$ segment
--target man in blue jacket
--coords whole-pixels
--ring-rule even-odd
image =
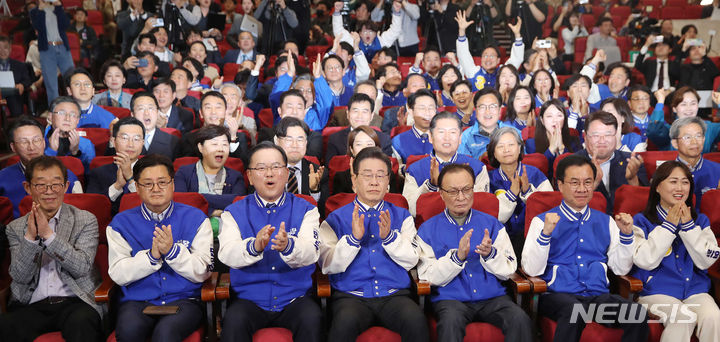
[[[88,139],[80,135],[77,129],[81,111],[80,106],[72,97],[63,96],[55,99],[50,105],[49,125],[46,127],[45,132],[46,145],[45,154],[49,156],[72,156],[81,160],[86,171],[89,170],[90,163],[95,156],[95,148],[92,142]]]
[[[511,126],[500,121],[500,109],[502,105],[502,98],[499,92],[493,88],[485,87],[474,94],[473,102],[475,106],[477,119],[474,125],[462,133],[461,142],[458,153],[468,155],[476,159],[481,158],[486,152],[487,146],[490,141],[490,135],[499,127]]]
[[[616,275],[625,275],[632,269],[635,246],[632,217],[625,213],[616,215],[616,220],[604,213],[590,208],[588,204],[592,198],[595,181],[600,172],[591,161],[582,156],[572,155],[560,161],[556,172],[558,188],[564,198],[560,205],[533,218],[526,238],[521,260],[524,271],[531,276],[539,276],[548,283],[548,292],[540,297],[539,313],[557,322],[554,341],[579,341],[586,323],[591,323],[583,318],[588,311],[594,320],[602,319],[614,321],[613,327],[619,327],[624,331],[622,341],[645,341],[648,336],[647,313],[639,304],[631,302],[620,296],[609,293],[608,268]],[[615,310],[605,310],[601,316],[595,317],[595,311],[588,308],[600,304],[610,304],[617,305]]]

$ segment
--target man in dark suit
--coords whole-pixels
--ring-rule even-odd
[[[310,162],[304,158],[306,154],[308,141],[307,138],[310,132],[309,127],[302,121],[293,117],[284,117],[275,127],[275,135],[274,142],[284,150],[288,158],[289,179],[286,188],[288,192],[296,194],[302,194],[312,196],[318,204],[318,208],[324,208],[323,204],[329,193],[328,182],[328,173],[324,172],[324,167]]]
[[[125,85],[127,88],[136,89],[140,88],[146,91],[151,91],[153,83],[154,76],[158,69],[159,58],[154,53],[145,51],[137,53],[138,63],[147,63],[146,66],[137,65],[137,67],[127,70],[127,79]]]
[[[170,79],[175,82],[176,100],[176,105],[187,107],[195,111],[195,115],[199,115],[200,105],[200,100],[187,94],[190,86],[194,80],[191,72],[186,68],[178,66],[171,71]]]
[[[127,117],[119,120],[113,127],[112,134],[110,141],[115,147],[115,157],[113,163],[109,164],[90,170],[87,176],[87,193],[95,193],[108,196],[112,203],[112,214],[118,213],[119,204],[123,194],[127,193],[136,192],[136,185],[132,176],[133,174],[132,169],[143,150],[143,145],[145,133],[145,127],[142,122],[133,117]]]
[[[193,129],[193,113],[181,107],[174,105],[176,98],[176,86],[174,82],[168,78],[160,78],[153,81],[153,94],[157,100],[159,105],[158,127],[166,127],[178,129],[182,133],[186,133]]]
[[[305,99],[300,91],[296,89],[290,89],[282,94],[279,101],[278,113],[281,118],[292,117],[304,122],[305,108]],[[322,134],[318,131],[310,131],[310,132],[307,138],[306,155],[313,156],[320,159],[322,154]],[[258,143],[264,141],[273,141],[274,139],[275,131],[271,128],[264,127],[258,130]]]
[[[23,114],[23,107],[24,101],[22,96],[32,83],[27,65],[20,61],[10,59],[11,43],[8,37],[4,36],[0,36],[0,71],[12,71],[15,84],[14,89],[2,89],[2,98],[6,100],[12,116],[18,116]]]
[[[223,63],[233,63],[240,64],[247,60],[254,61],[256,56],[255,45],[255,41],[252,35],[248,32],[241,32],[239,35],[239,40],[238,49],[231,49],[226,53],[224,58]]]
[[[662,37],[662,41],[656,43],[654,34],[647,38],[645,45],[641,48],[640,52],[635,61],[635,68],[644,74],[646,85],[654,92],[659,89],[668,89],[676,85],[680,77],[681,67],[680,61],[676,59],[672,61],[669,57],[672,50],[671,38],[668,36],[657,36]],[[648,49],[653,49],[655,58],[644,59]]]
[[[230,134],[230,157],[238,158],[242,159],[244,163],[247,163],[247,141],[245,135],[239,132],[239,121],[235,118],[226,115],[227,102],[222,94],[216,91],[209,91],[202,96],[201,103],[200,116],[203,120],[205,126],[212,125],[216,125],[228,127]],[[196,135],[196,130],[184,134],[180,143],[176,154],[178,157],[183,156],[200,156],[197,146]]]
[[[612,114],[600,111],[590,115],[586,121],[586,129],[584,133],[586,149],[577,152],[577,154],[591,159],[597,169],[597,176],[595,180],[594,189],[602,193],[607,200],[607,214],[611,213],[613,209],[615,190],[624,184],[648,186],[647,174],[641,156],[631,153],[617,150],[616,132],[618,128],[618,122]]]
[[[175,155],[179,139],[175,136],[158,129],[156,129],[156,125],[158,117],[158,111],[159,105],[153,94],[145,91],[134,94],[131,103],[131,115],[143,123],[145,129],[144,142],[142,152],[143,155],[154,154],[161,154],[173,160]]]
[[[347,141],[348,135],[352,129],[362,125],[369,125],[373,115],[374,104],[374,100],[362,93],[358,93],[353,95],[349,100],[347,114],[350,127],[344,129],[333,134],[329,137],[325,161],[328,163],[335,155],[345,155],[347,151]],[[381,147],[384,153],[391,157],[392,151],[391,139],[389,135],[380,131],[376,131],[379,139]]]
[[[122,33],[122,47],[121,51],[123,59],[130,56],[131,47],[136,38],[140,33],[145,23],[145,21],[151,14],[146,12],[143,8],[143,0],[127,0],[129,5],[127,9],[117,13],[116,20],[118,28]]]

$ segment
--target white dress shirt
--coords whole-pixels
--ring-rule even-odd
[[[75,295],[72,291],[61,279],[56,261],[47,253],[43,252],[42,255],[41,267],[37,287],[31,297],[30,304],[40,301],[48,297],[70,297]],[[50,237],[43,242],[46,246],[51,244],[56,236],[55,231],[60,218],[60,209],[53,217],[49,219],[48,224],[53,233]],[[30,240],[32,243],[39,244],[39,240]]]

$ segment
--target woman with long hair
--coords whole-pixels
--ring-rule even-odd
[[[535,96],[535,107],[538,108],[542,106],[546,102],[552,99],[557,97],[556,91],[556,87],[555,78],[545,69],[540,69],[534,73],[529,84],[530,88],[534,90]]]
[[[516,87],[520,82],[520,78],[519,73],[516,67],[510,64],[503,64],[498,70],[497,75],[496,88],[500,93],[503,101],[503,105],[507,103],[507,101],[510,91]]]
[[[526,127],[531,126],[535,126],[535,106],[534,95],[530,87],[521,85],[516,87],[508,94],[506,112],[504,119],[505,123],[514,127],[521,131]]]
[[[555,157],[564,153],[572,152],[576,152],[582,148],[582,146],[578,136],[571,134],[568,125],[568,120],[566,112],[562,103],[559,99],[554,99],[547,102],[541,107],[538,119],[536,121],[535,136],[526,140],[526,149],[527,153],[543,153],[548,159],[551,166],[553,164]]]
[[[437,78],[437,82],[440,86],[442,105],[443,106],[456,106],[453,100],[451,89],[452,85],[458,81],[458,80],[462,80],[462,75],[457,67],[456,67],[451,64],[447,64],[442,66],[438,73]],[[438,103],[441,103],[439,100]]]
[[[680,161],[667,161],[658,167],[652,178],[647,205],[643,212],[633,217],[635,250],[633,256],[634,268],[630,274],[643,282],[643,289],[639,294],[638,303],[649,306],[651,313],[665,318],[661,341],[690,341],[694,330],[700,341],[718,341],[720,334],[720,310],[709,293],[711,283],[706,270],[717,261],[720,251],[708,218],[703,214],[696,212],[692,198],[694,183],[691,171]]]
[[[634,132],[634,122],[630,108],[625,100],[618,98],[607,98],[600,103],[601,110],[613,114],[617,120],[619,129],[616,132],[618,150],[629,152],[643,152],[647,150],[647,145],[642,136]]]

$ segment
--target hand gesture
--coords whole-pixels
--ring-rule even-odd
[[[287,54],[287,62],[288,68],[287,75],[291,77],[292,78],[294,78],[296,74],[296,70],[295,65],[293,54],[289,51]]]
[[[561,129],[558,127],[554,129],[549,129],[548,132],[550,133],[549,146],[549,150],[554,154],[559,154],[563,151],[559,151],[559,145],[562,141]]]
[[[620,213],[615,216],[615,220],[622,234],[627,235],[631,234],[633,231],[633,220],[632,216],[626,213]]]
[[[597,188],[602,181],[602,180],[604,176],[600,163],[597,159],[597,155],[593,155],[592,157],[591,155],[591,162],[595,165],[597,172],[596,171],[596,176],[593,187],[593,190]]]
[[[286,5],[284,0],[276,0],[276,3],[283,11],[286,7]]]
[[[407,123],[407,112],[405,106],[401,106],[397,113],[398,123],[398,125],[406,125]]]
[[[467,113],[463,113],[463,116],[461,120],[464,125],[468,125],[470,121],[472,118],[472,112],[468,111]]]
[[[386,80],[385,76],[381,76],[375,81],[376,83],[376,87],[378,90],[378,91],[383,88],[386,81]],[[718,93],[719,97],[718,97],[720,100],[720,93]]]
[[[359,44],[361,40],[361,39],[360,35],[356,32],[351,32],[350,34],[353,40],[353,46],[356,52],[359,48]],[[339,39],[334,40],[339,42]]]
[[[131,166],[131,162],[129,157],[126,153],[122,152],[117,152],[113,159],[118,168],[118,179],[116,179],[116,183],[122,183],[122,186],[124,186],[127,180],[131,178],[133,175]]]
[[[378,226],[379,224],[379,234],[381,239],[385,239],[389,234],[391,229],[391,221],[388,209],[380,212]]]
[[[439,163],[437,159],[438,158],[433,157],[431,158],[430,179],[430,184],[437,187],[439,174],[440,173],[439,168]]]
[[[344,5],[342,1],[336,1],[334,4],[334,10],[339,13],[342,9]]]
[[[424,57],[424,53],[422,52],[418,52],[415,57],[414,64],[412,65],[416,68],[419,68],[421,63],[422,62]]]
[[[516,23],[513,25],[512,23],[508,23],[508,25],[513,33],[515,37],[515,39],[521,39],[522,37],[521,33],[520,32],[522,24],[522,19],[519,17],[517,17]]]
[[[36,222],[35,214],[37,203],[33,201],[31,210],[28,216],[27,223],[27,229],[24,235],[26,239],[31,241],[35,241],[38,236],[38,232]]]
[[[316,59],[313,63],[313,77],[316,78],[323,76],[322,67],[322,58],[319,52]]]
[[[692,221],[692,217],[690,209],[687,205],[683,204],[681,206],[681,213],[680,211],[681,219],[681,223],[686,223]]]
[[[720,92],[718,92],[714,91],[713,93],[712,91],[712,100],[714,104],[719,105],[720,105]]]
[[[224,120],[225,125],[227,125],[229,132],[231,140],[235,140],[236,139],[238,130],[240,125],[240,121],[237,116],[238,116],[238,114],[237,110],[233,110],[232,115],[226,115],[225,119]]]
[[[452,65],[457,67],[459,64],[459,62],[455,53],[453,52],[448,52],[447,51],[446,56]]]
[[[668,89],[657,89],[653,94],[655,97],[658,103],[664,103],[667,96],[670,92],[670,90]]]
[[[285,222],[281,222],[280,227],[280,228],[274,239],[272,239],[272,243],[271,249],[279,252],[284,251],[288,244],[288,235],[285,229]]]
[[[219,89],[220,87],[224,82],[224,76],[221,76],[217,78],[213,81],[212,88],[215,89]]]
[[[154,232],[155,237],[158,241],[157,249],[163,256],[168,254],[173,246],[174,242],[172,234],[171,225],[162,225],[161,228],[156,227]]]
[[[556,213],[547,213],[545,216],[544,222],[544,226],[542,232],[544,234],[550,236],[554,230],[560,218],[560,216]]]
[[[476,248],[475,252],[479,254],[484,257],[486,257],[491,253],[492,249],[492,240],[489,233],[488,229],[485,229],[483,238],[481,244],[476,246]]]
[[[632,180],[637,181],[637,174],[640,168],[643,164],[643,158],[639,155],[633,152],[630,158],[627,159],[627,165],[625,175],[626,179],[630,182]]]
[[[656,36],[654,35],[649,35],[646,40],[646,41],[644,45],[646,47],[648,47],[653,44]]]
[[[674,226],[680,225],[680,221],[682,216],[682,212],[681,212],[683,204],[681,203],[677,203],[677,204],[670,208],[667,213],[665,220],[666,221],[670,223]]]
[[[73,129],[67,133],[68,135],[70,152],[74,155],[78,153],[79,149],[79,139],[80,137],[77,131]]]
[[[402,2],[398,1],[394,1],[392,7],[392,9],[393,13],[397,13],[401,11],[403,8]]]
[[[59,147],[59,142],[60,134],[61,132],[59,128],[55,128],[50,136],[48,140],[49,142],[50,148],[55,151],[57,151]]]
[[[458,24],[458,29],[459,27],[458,34],[460,36],[465,36],[466,30],[468,27],[474,23],[474,21],[467,21],[467,19],[465,11],[457,11],[456,15],[455,20]]]
[[[135,69],[139,63],[139,59],[135,56],[129,56],[125,61],[123,65],[126,70],[131,69]]]
[[[459,260],[463,261],[466,259],[469,252],[470,246],[470,240],[473,230],[474,229],[469,229],[463,236],[460,240],[458,245],[458,249],[456,255]]]
[[[275,228],[268,224],[261,229],[257,234],[256,238],[254,242],[254,247],[257,252],[263,251],[268,244],[271,236],[275,229]]]
[[[516,171],[507,176],[511,179],[511,185],[510,190],[515,196],[519,195],[520,191],[521,184],[520,183],[520,178],[517,171]]]
[[[319,191],[319,186],[321,178],[324,172],[324,166],[319,166],[316,172],[314,166],[315,165],[311,164],[308,166],[310,167],[309,174],[309,187],[312,192],[316,192]]]
[[[255,70],[258,72],[261,70],[265,62],[266,58],[267,57],[263,54],[258,54],[256,57],[254,69]]]
[[[365,214],[359,214],[359,206],[356,204],[353,211],[352,218],[352,234],[355,239],[360,240],[363,238],[365,230],[365,224],[364,222],[365,218]]]
[[[522,173],[519,178],[520,178],[521,188],[522,192],[525,193],[530,189],[530,185],[531,185],[529,181],[527,172],[525,164],[524,166],[523,164]]]

